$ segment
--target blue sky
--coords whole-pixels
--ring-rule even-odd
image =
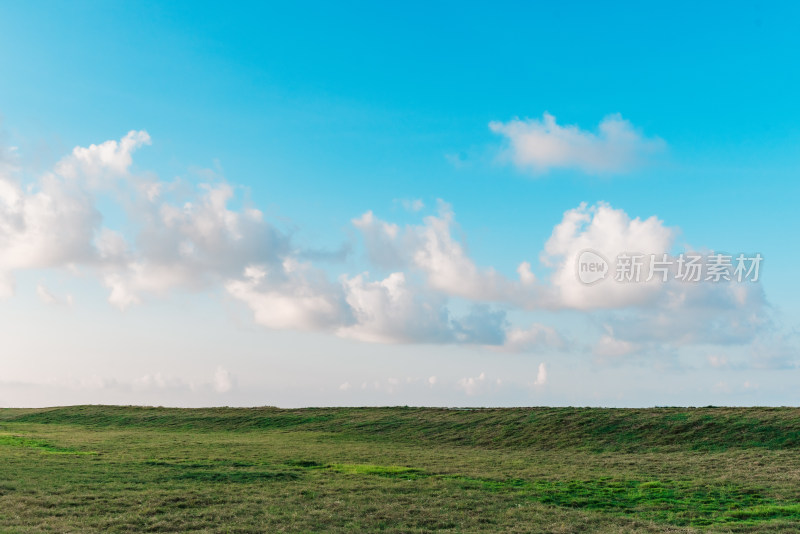
[[[0,170],[6,183],[0,219],[3,354],[0,405],[94,402],[275,405],[366,404],[511,405],[797,404],[798,325],[796,240],[800,128],[797,5],[749,3],[699,6],[687,2],[661,6],[509,3],[220,5],[197,3],[0,3]],[[621,288],[605,281],[594,293],[568,277],[578,245],[601,249],[609,257],[631,246],[647,253],[711,252],[760,254],[765,258],[758,284]],[[584,221],[571,235],[556,233],[572,216]],[[518,274],[524,261],[536,280]]]

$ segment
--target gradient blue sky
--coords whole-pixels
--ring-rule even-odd
[[[661,4],[403,3],[240,3],[2,2],[0,21],[0,174],[24,196],[43,191],[56,200],[15,220],[7,190],[0,221],[0,270],[12,280],[0,305],[0,405],[38,405],[95,402],[186,405],[302,405],[365,404],[504,405],[561,404],[597,405],[798,404],[798,211],[800,159],[800,8],[794,3]],[[723,289],[679,290],[685,302],[673,306],[658,296],[571,296],[553,278],[572,258],[546,255],[547,245],[569,251],[593,240],[672,253],[690,250],[760,253],[764,258],[760,280],[738,301]],[[240,255],[215,264],[228,247],[190,242],[204,215],[185,221],[181,236],[165,236],[137,187],[156,182],[170,191],[159,198],[171,206],[200,205],[209,190],[231,187],[225,216],[245,218],[253,208],[264,215]],[[385,313],[383,301],[357,308],[349,282],[363,273],[358,291],[385,291],[391,273],[403,273],[413,306],[386,317],[381,329],[353,316]],[[8,245],[27,236],[23,227],[65,229],[75,220],[87,221],[85,250],[67,247],[58,258]],[[125,169],[79,165],[72,149],[122,139],[131,131],[145,132],[151,143],[138,142]],[[309,292],[340,310],[292,320],[268,319]],[[553,232],[571,214],[581,214],[598,227],[563,244]],[[65,198],[86,200],[88,218],[56,219],[45,213]],[[127,242],[127,255],[109,261],[99,249],[104,227]],[[206,258],[202,267],[182,265],[165,249],[185,245]],[[522,149],[489,123],[542,134]],[[443,240],[445,270],[420,264],[418,255]],[[431,307],[448,318],[432,333],[420,311]],[[622,127],[628,137],[608,140],[597,132],[602,122]],[[288,257],[310,269],[301,282],[279,263]],[[527,261],[536,280],[528,296],[516,272]],[[263,280],[244,275],[244,268],[266,264]],[[113,300],[114,279],[134,300]],[[553,160],[546,143],[555,139],[566,153]],[[652,223],[643,234],[624,233],[652,216]],[[398,225],[399,240],[381,231],[383,222]],[[514,330],[529,332],[526,344],[512,344]],[[545,113],[555,116],[556,129],[545,130]],[[580,159],[596,148],[602,161]],[[53,172],[62,185],[48,191]],[[279,237],[267,244],[263,231]]]

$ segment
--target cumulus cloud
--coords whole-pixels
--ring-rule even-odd
[[[389,268],[410,268],[424,274],[426,282],[431,289],[448,295],[481,301],[507,300],[513,295],[520,295],[516,284],[490,268],[480,269],[470,258],[464,245],[453,237],[454,214],[450,205],[440,201],[438,214],[425,217],[422,224],[403,227],[377,219],[370,210],[352,222],[361,233],[370,259],[377,265]],[[529,266],[521,266],[520,276],[527,284],[535,280]]]
[[[536,275],[532,272],[530,262],[524,261],[518,265],[517,270],[521,284],[524,286],[530,286],[536,282]]]
[[[83,236],[94,265],[109,293],[109,302],[121,310],[139,303],[148,295],[162,295],[173,289],[197,290],[221,284],[229,295],[250,307],[256,323],[269,328],[329,331],[346,338],[385,343],[463,343],[496,345],[505,342],[505,313],[480,306],[460,318],[450,316],[446,301],[449,291],[464,291],[468,295],[499,293],[503,279],[489,270],[481,273],[450,234],[453,210],[441,203],[439,216],[428,218],[423,226],[402,232],[398,226],[378,220],[369,211],[353,223],[363,230],[371,258],[377,264],[407,266],[410,261],[428,274],[429,288],[410,287],[404,272],[393,272],[382,280],[369,280],[366,274],[341,277],[338,283],[329,281],[325,273],[302,259],[315,256],[292,248],[289,236],[276,230],[257,209],[230,209],[234,196],[234,188],[216,176],[196,187],[160,182],[151,176],[141,177],[130,174],[132,151],[151,141],[146,132],[131,132],[118,142],[112,141],[77,149],[57,166],[58,173],[76,184],[108,174],[126,179],[126,193],[134,193],[132,220],[139,224],[134,240],[97,224]],[[91,208],[91,186],[83,189]],[[421,202],[411,202],[409,208],[421,208]]]
[[[264,220],[260,211],[253,209],[232,210],[227,206],[233,198],[233,188],[224,182],[213,184],[202,184],[188,199],[184,197],[181,204],[157,200],[144,203],[139,213],[142,222],[135,251],[128,250],[124,241],[117,235],[109,233],[103,234],[98,244],[106,265],[104,283],[111,291],[110,302],[123,309],[131,304],[139,302],[141,293],[162,293],[175,287],[198,289],[229,279],[241,273],[244,266],[251,264],[264,264],[273,267],[279,266],[288,253],[288,238]]]
[[[674,251],[677,228],[668,227],[656,217],[632,218],[622,211],[602,202],[595,206],[582,205],[566,212],[546,243],[540,260],[552,269],[546,301],[548,307],[601,312],[601,318],[608,330],[592,349],[595,355],[604,358],[617,357],[646,349],[653,343],[672,346],[707,343],[712,344],[746,343],[754,340],[769,322],[768,309],[761,285],[757,283],[728,281],[694,283],[677,280],[678,262]],[[577,260],[586,249],[598,254],[609,264],[609,276],[588,286],[579,279]],[[641,255],[640,282],[617,281],[614,267],[619,255]],[[650,278],[651,267],[665,267],[666,281],[659,274]],[[653,263],[654,259],[667,262],[662,266]]]
[[[131,173],[132,151],[151,142],[146,131],[132,131],[118,141],[109,141],[87,147],[77,147],[54,167],[34,182],[24,183],[14,166],[4,166],[0,172],[0,250],[0,295],[7,296],[14,292],[13,274],[16,270],[50,268],[87,268],[96,273],[109,290],[109,302],[121,309],[140,302],[145,294],[162,294],[174,288],[195,290],[217,285],[240,274],[245,265],[262,264],[275,268],[289,257],[289,238],[263,219],[261,212],[251,208],[232,209],[229,205],[234,199],[234,189],[222,178],[196,185],[161,183],[151,175],[144,177]],[[104,226],[94,189],[101,185],[109,186],[108,192],[118,203],[118,208],[127,210],[128,220],[136,232],[127,236]],[[118,187],[101,182],[108,178],[119,179]]]
[[[574,125],[562,126],[556,123],[556,117],[544,112],[542,119],[513,120],[506,122],[493,121],[489,125],[491,131],[504,137],[508,143],[507,156],[520,168],[538,174],[545,173],[552,169],[577,169],[590,174],[621,172],[631,169],[653,154],[662,150],[665,145],[661,139],[644,137],[633,125],[618,114],[609,115],[600,122],[597,133],[583,130]]]
[[[0,257],[0,295],[11,296],[14,287],[13,272],[18,270],[57,267],[78,263],[92,262],[96,257],[92,239],[101,222],[100,214],[89,195],[79,187],[66,183],[57,176],[49,175],[26,187],[10,173],[0,171],[0,250],[4,251]]]
[[[450,206],[444,203],[440,203],[439,215],[427,217],[423,226],[416,229],[417,246],[412,250],[412,258],[414,265],[426,273],[428,282],[432,288],[449,294],[477,300],[489,300],[507,291],[505,279],[491,268],[480,270],[468,256],[462,244],[453,239],[450,229],[455,217]]]
[[[132,153],[151,141],[146,131],[132,131],[119,140],[76,148],[50,171],[28,182],[6,153],[0,172],[0,297],[14,292],[14,273],[21,270],[59,268],[96,276],[108,290],[108,301],[121,310],[176,289],[194,291],[219,287],[251,310],[256,323],[268,328],[324,331],[344,338],[381,343],[453,343],[490,347],[498,351],[533,353],[562,350],[571,345],[551,326],[537,322],[524,328],[509,321],[509,310],[573,310],[607,327],[591,349],[596,358],[609,359],[650,350],[660,345],[752,343],[770,323],[761,284],[661,282],[619,283],[610,279],[588,286],[576,276],[576,256],[591,248],[612,261],[619,253],[670,254],[678,231],[654,216],[642,219],[603,203],[567,209],[538,258],[549,274],[538,279],[529,261],[517,263],[517,277],[507,277],[490,266],[479,266],[470,256],[450,205],[440,201],[437,212],[414,224],[401,225],[379,219],[370,210],[351,222],[360,233],[371,264],[385,271],[373,279],[367,272],[333,274],[314,265],[328,256],[294,246],[292,236],[270,223],[261,212],[238,201],[235,188],[215,172],[198,182],[161,182],[156,175],[136,173]],[[590,145],[626,137],[612,127],[598,137],[556,126],[554,118],[543,134],[568,145],[577,138]],[[128,215],[124,231],[107,227],[98,208],[98,186]],[[44,303],[67,302],[40,284],[36,293]],[[792,359],[783,349],[763,365]],[[212,387],[225,390],[224,372]],[[422,205],[413,201],[408,207],[413,210]]]
[[[294,267],[276,278],[270,278],[264,269],[252,266],[245,270],[244,279],[228,281],[225,287],[231,295],[247,304],[253,312],[255,323],[274,329],[327,330],[342,338],[374,343],[451,343],[485,345],[502,345],[506,339],[507,322],[503,311],[493,310],[484,305],[477,305],[464,315],[456,316],[451,313],[444,296],[410,285],[402,272],[392,273],[382,280],[370,280],[367,272],[352,277],[342,276],[337,284],[328,282],[321,273],[306,265]]]
[[[451,207],[441,202],[438,214],[423,218],[422,223],[403,226],[381,220],[370,211],[352,222],[362,234],[367,252],[374,263],[418,274],[426,284],[424,293],[430,302],[434,295],[463,298],[474,303],[486,302],[512,308],[553,310],[570,309],[590,314],[601,313],[599,319],[616,333],[596,340],[593,353],[602,360],[652,348],[653,343],[674,346],[702,343],[733,343],[751,341],[765,323],[765,301],[759,284],[714,283],[690,284],[654,277],[648,281],[651,256],[675,258],[671,254],[679,231],[654,216],[642,219],[602,202],[592,206],[585,203],[564,213],[562,220],[555,226],[540,256],[541,264],[551,272],[548,278],[538,281],[529,262],[522,261],[517,268],[518,280],[507,278],[490,267],[480,267],[470,257],[465,246],[454,237],[455,219]],[[461,342],[480,343],[511,352],[537,352],[563,349],[568,345],[554,329],[538,323],[526,329],[509,324],[502,310],[474,307],[472,316],[450,319],[451,329],[443,313],[431,318],[430,310],[442,308],[428,304],[424,310],[406,315],[425,317],[430,329],[417,339],[446,339],[453,335]],[[596,251],[609,261],[610,269],[619,254],[642,255],[641,282],[625,283],[614,280],[614,271],[601,283],[586,285],[576,274],[578,255],[585,250]],[[372,318],[373,327],[366,332],[384,332],[379,339],[408,339],[397,334],[398,324],[409,324],[383,313],[371,311],[355,315]],[[387,292],[388,279],[369,286],[354,284],[353,293],[364,296],[368,288],[376,295]],[[390,299],[385,298],[377,308],[394,310]],[[394,333],[386,336],[387,327],[376,327],[384,318]],[[367,320],[351,328],[353,332],[365,329]]]
[[[88,178],[93,185],[100,185],[96,180],[105,176],[122,176],[127,174],[133,161],[132,154],[137,148],[152,143],[149,134],[145,131],[132,131],[131,131],[118,141],[114,140],[108,140],[98,145],[92,144],[88,147],[75,147],[70,155],[62,159],[54,168],[57,173],[67,178]]]
[[[609,280],[590,286],[583,283],[576,275],[578,254],[585,250],[598,251],[608,263],[622,253],[660,254],[671,250],[677,230],[666,226],[662,221],[653,216],[646,219],[632,218],[621,209],[615,209],[603,202],[592,207],[583,202],[579,207],[566,211],[561,222],[555,226],[541,256],[542,263],[554,269],[550,279],[554,305],[579,309],[610,308],[621,308],[645,303],[657,297],[663,286],[656,278],[647,283],[619,284]],[[646,275],[648,263],[641,268]]]
[[[405,266],[406,260],[402,242],[407,238],[401,238],[400,226],[386,222],[375,217],[372,211],[368,211],[359,217],[352,220],[353,225],[360,231],[365,243],[367,253],[371,263],[384,268],[391,269]]]
[[[341,337],[357,339],[363,341],[388,343],[405,342],[449,342],[453,340],[449,314],[444,301],[441,297],[413,291],[408,285],[404,274],[400,272],[391,274],[383,280],[371,282],[362,274],[343,280],[343,289],[346,301],[352,313],[353,324],[342,326],[337,332]]]
[[[270,269],[263,266],[248,266],[244,271],[244,279],[228,281],[225,285],[226,290],[234,297],[246,303],[253,312],[255,321],[263,326],[275,329],[329,330],[341,323],[346,315],[346,309],[339,292],[327,282],[323,274],[307,264],[298,263],[291,259],[286,259],[279,267]]]

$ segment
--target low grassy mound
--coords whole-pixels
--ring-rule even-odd
[[[431,442],[489,448],[526,448],[545,450],[580,448],[599,452],[628,451],[716,451],[757,448],[779,450],[800,448],[800,408],[655,408],[651,409],[551,408],[457,409],[395,407],[391,408],[332,408],[280,409],[271,407],[188,409],[105,406],[75,406],[32,410],[0,409],[0,421],[24,423],[71,425],[93,428],[117,427],[174,430],[245,432],[263,430],[300,430],[324,432],[350,440],[418,442]]]

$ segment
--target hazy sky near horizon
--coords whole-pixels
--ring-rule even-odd
[[[200,405],[494,405],[799,405],[798,270],[800,139],[800,8],[794,3],[622,5],[502,3],[241,3],[1,2],[0,7],[0,407],[90,403]],[[595,251],[608,267],[606,277],[587,285],[578,262],[584,250]],[[698,281],[681,280],[683,258],[700,256],[704,269]],[[718,254],[730,260],[729,280],[713,278],[708,264]],[[738,255],[762,259],[757,269],[736,280]],[[641,281],[621,268],[625,256],[642,256]],[[669,263],[663,274],[649,278],[653,257]]]

